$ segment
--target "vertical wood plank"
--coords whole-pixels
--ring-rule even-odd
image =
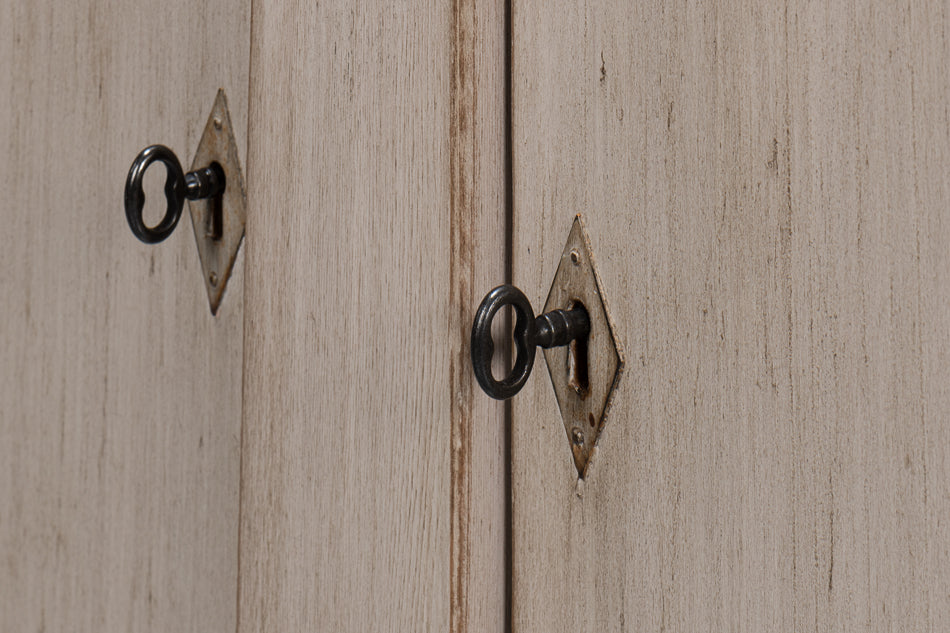
[[[253,9],[245,389],[242,485],[240,631],[503,630],[504,622],[504,432],[501,406],[474,397],[467,347],[474,295],[504,271],[503,21],[498,19],[500,3],[441,5],[412,2],[363,7],[337,2],[256,3]]]
[[[514,280],[539,304],[545,296],[574,213],[583,212],[628,363],[586,481],[578,483],[548,380],[535,376],[513,405],[514,631],[732,630],[763,631],[945,630],[950,624],[948,429],[946,418],[950,364],[947,196],[950,140],[945,107],[948,95],[945,7],[935,2],[840,4],[824,2],[558,3],[525,1],[513,4]]]
[[[161,3],[0,1],[0,173],[4,173],[0,211],[6,240],[0,252],[0,581],[0,631],[227,631],[236,625],[243,298],[243,265],[239,260],[218,318],[211,317],[188,213],[178,229],[165,243],[150,248],[130,234],[122,208],[124,178],[135,154],[148,143],[165,142],[189,164],[219,86],[226,90],[243,157],[247,114],[249,3],[206,2],[199,5],[175,0]],[[160,178],[149,172],[147,213],[159,214]]]
[[[509,569],[508,553],[508,430],[505,425],[504,405],[484,395],[473,379],[469,347],[474,312],[482,298],[491,288],[505,281],[508,264],[505,251],[508,230],[506,144],[507,101],[506,24],[505,1],[456,0],[453,10],[453,65],[452,70],[450,148],[452,166],[450,239],[452,244],[449,286],[449,323],[451,368],[449,380],[452,428],[451,553],[451,632],[505,631],[508,620]]]
[[[454,27],[450,143],[452,167],[451,206],[451,259],[449,320],[451,369],[452,471],[451,632],[507,631],[509,590],[508,531],[508,432],[503,404],[486,397],[478,388],[472,375],[469,345],[474,312],[484,293],[504,281],[507,273],[508,201],[506,126],[507,116],[506,3],[502,0],[487,2],[456,0],[453,11]]]
[[[795,527],[810,562],[799,571],[798,602],[808,606],[797,614],[801,626],[840,630],[943,630],[950,626],[950,564],[950,489],[947,415],[950,350],[946,310],[950,295],[950,228],[946,223],[950,140],[946,109],[950,86],[945,70],[948,61],[946,8],[942,3],[917,1],[898,5],[881,2],[833,10],[810,3],[796,4],[788,20],[790,75],[798,89],[790,92],[792,139],[790,150],[791,197],[795,203],[793,274],[797,315],[793,327],[795,410],[800,441],[798,459],[802,484]]]

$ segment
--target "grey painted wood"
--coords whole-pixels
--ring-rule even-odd
[[[586,480],[579,483],[548,379],[540,372],[513,402],[514,631],[938,631],[950,628],[950,425],[946,416],[950,386],[950,255],[947,213],[950,134],[945,110],[950,91],[944,3],[925,1],[846,4],[823,2],[574,3],[525,1],[513,3],[514,280],[537,303],[545,297],[574,213],[584,213],[604,287],[627,354],[627,366]]]
[[[0,631],[146,632],[235,630],[236,616],[243,298],[243,256],[239,260],[218,318],[211,317],[187,210],[177,232],[163,244],[151,248],[132,238],[122,210],[122,187],[132,159],[148,142],[168,143],[188,165],[218,88],[226,88],[243,155],[246,138],[249,26],[248,2],[66,3],[0,1],[0,219],[5,237],[0,262]],[[147,193],[159,195],[162,178],[149,172]],[[149,198],[149,219],[160,213]]]
[[[476,393],[467,350],[474,304],[504,273],[504,26],[500,3],[369,5],[299,1],[276,5],[255,2],[253,19],[248,190],[249,196],[241,542],[240,631],[504,631],[505,620],[505,491],[503,407]]]

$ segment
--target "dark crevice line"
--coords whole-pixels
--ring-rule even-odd
[[[242,535],[245,506],[245,461],[247,424],[247,379],[248,319],[249,311],[247,285],[249,262],[247,257],[248,241],[246,233],[243,240],[245,274],[243,278],[242,298],[241,401],[238,456],[238,497],[237,536],[235,618],[235,633],[241,632],[242,557],[243,551]],[[250,182],[252,164],[251,129],[254,114],[256,110],[252,102],[255,65],[254,52],[255,16],[260,10],[259,0],[251,0],[248,30],[248,73],[246,91],[244,164],[247,177],[245,184]],[[248,216],[252,212],[252,208],[248,206]]]
[[[514,233],[513,164],[512,61],[512,11],[511,0],[506,0],[504,11],[504,89],[503,106],[505,119],[504,124],[505,238],[505,281],[509,284],[513,283],[513,241]],[[504,558],[505,629],[507,633],[513,633],[513,557],[514,553],[513,534],[512,438],[513,434],[513,413],[511,401],[507,400],[504,405],[504,435],[503,444],[505,469],[504,480],[505,509],[504,526],[505,551]],[[513,345],[508,344],[506,351],[505,365],[510,368],[513,363]],[[510,332],[513,325],[509,311],[505,332]]]

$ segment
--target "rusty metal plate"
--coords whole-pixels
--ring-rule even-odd
[[[237,147],[224,91],[219,89],[190,169],[195,170],[217,162],[225,173],[226,185],[223,195],[217,198],[194,200],[188,200],[206,288],[212,314],[216,314],[222,298],[245,231],[246,215],[246,195]],[[215,205],[220,205],[220,227],[214,227],[214,215]]]
[[[545,349],[544,354],[578,475],[583,479],[603,428],[610,399],[622,371],[623,357],[603,296],[602,287],[594,266],[587,234],[580,215],[574,221],[544,308],[545,313],[557,309],[571,309],[580,304],[587,310],[592,327],[584,350],[584,341],[573,341],[570,345]]]

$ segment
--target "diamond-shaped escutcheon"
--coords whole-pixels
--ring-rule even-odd
[[[246,196],[236,143],[224,91],[219,90],[192,164],[192,171],[216,163],[223,169],[225,177],[225,192],[220,196],[206,199],[188,200],[206,288],[212,314],[216,314],[222,298],[245,231],[246,213]]]
[[[591,327],[588,339],[571,341],[570,345],[545,349],[544,354],[555,392],[567,437],[579,477],[584,478],[591,458],[604,425],[609,402],[622,371],[623,357],[603,296],[602,288],[592,260],[589,240],[579,215],[574,221],[543,311],[545,313],[558,309],[571,309],[581,305],[588,311]]]

